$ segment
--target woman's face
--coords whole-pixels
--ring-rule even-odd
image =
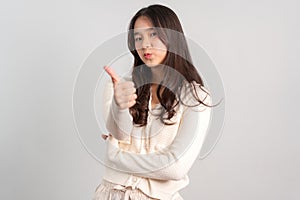
[[[162,42],[158,36],[157,32],[154,28],[152,23],[147,17],[141,16],[136,21],[134,27],[134,35],[135,47],[141,60],[148,66],[150,67],[155,66],[162,63],[167,54],[167,48],[163,42]]]

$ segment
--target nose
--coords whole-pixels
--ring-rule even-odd
[[[147,48],[151,47],[151,42],[149,38],[148,37],[144,37],[142,44],[142,48]]]

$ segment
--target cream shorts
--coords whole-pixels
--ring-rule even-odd
[[[96,188],[93,200],[160,200],[155,198],[150,197],[143,193],[140,189],[136,188],[137,189],[132,189],[131,187],[123,188],[124,189],[118,188],[117,184],[112,183],[103,179],[101,184]],[[183,199],[178,193],[178,195],[172,199],[175,200],[183,200]]]

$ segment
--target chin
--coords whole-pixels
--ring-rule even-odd
[[[145,65],[149,67],[155,67],[159,65],[159,63],[145,62],[144,63]]]

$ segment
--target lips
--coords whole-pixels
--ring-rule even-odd
[[[151,53],[144,53],[144,57],[147,59],[151,59],[152,55]]]

